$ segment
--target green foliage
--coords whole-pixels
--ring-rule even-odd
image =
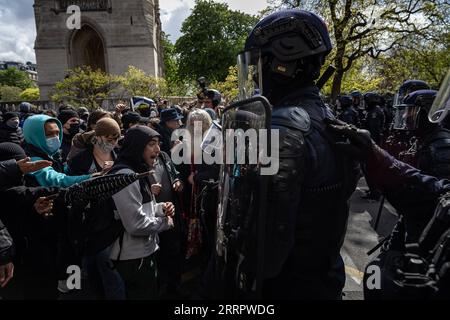
[[[22,91],[22,89],[18,87],[3,85],[5,86],[0,86],[0,101],[6,102],[15,101],[19,101],[20,99],[20,95]]]
[[[432,88],[438,89],[450,65],[450,31],[445,34],[441,34],[440,42],[427,42],[413,41],[414,46],[409,48],[407,47],[401,47],[393,50],[379,59],[373,62],[377,72],[383,80],[381,86],[384,87],[397,89],[405,79],[419,79],[428,82]]]
[[[175,51],[179,56],[179,68],[178,72],[180,79],[187,80],[194,80],[201,76],[205,76],[211,81],[224,81],[228,74],[228,67],[236,65],[236,57],[239,51],[243,49],[246,37],[258,20],[256,17],[237,11],[230,10],[227,4],[217,3],[210,0],[197,0],[191,14],[183,23],[181,30],[183,34],[177,41],[175,45]]]
[[[28,74],[24,71],[19,70],[15,68],[8,68],[8,69],[0,71],[0,85],[15,87],[18,87],[24,90],[31,87],[34,87],[34,83],[29,79]]]
[[[383,79],[380,74],[372,71],[372,65],[370,65],[371,59],[367,57],[364,59],[358,60],[350,70],[344,74],[341,87],[340,94],[349,94],[352,90],[357,90],[361,92],[365,92],[374,91],[382,93],[389,91],[382,87]],[[332,90],[332,81],[328,81],[327,83],[321,91],[327,96],[331,96]]]
[[[332,94],[335,98],[341,90],[345,91],[351,77],[355,88],[370,88],[378,82],[381,90],[395,90],[399,82],[415,76],[423,79],[432,78],[434,82],[448,69],[448,56],[449,41],[440,35],[448,34],[450,21],[450,4],[444,0],[411,1],[407,0],[388,0],[384,1],[370,0],[268,0],[269,6],[263,13],[266,15],[280,8],[289,8],[298,7],[316,12],[326,20],[334,48],[330,55],[329,61],[334,64],[337,70],[333,78]],[[418,48],[423,45],[429,49]],[[364,66],[360,65],[363,60]]]
[[[226,105],[236,99],[239,93],[238,80],[238,71],[237,66],[233,66],[229,68],[228,74],[224,82],[219,82],[215,81],[208,87],[218,90],[222,95],[223,100],[222,103]]]
[[[29,101],[34,101],[39,100],[40,96],[40,93],[39,88],[29,88],[22,91],[22,93],[20,95],[20,100]]]
[[[100,108],[102,100],[108,98],[120,83],[120,78],[115,76],[109,75],[100,70],[93,70],[88,66],[85,67],[77,68],[70,70],[68,75],[64,80],[57,82],[51,95],[51,100],[57,103],[61,101],[64,101],[76,107],[83,106],[92,109]]]
[[[184,96],[190,91],[191,85],[189,82],[183,81],[179,74],[179,60],[177,55],[175,51],[175,46],[170,40],[167,34],[166,35],[163,31],[162,36],[162,43],[164,59],[165,71],[165,78],[167,85],[167,94],[171,96]]]
[[[119,77],[120,85],[125,89],[127,97],[136,96],[143,96],[147,97],[152,98],[158,97],[166,95],[167,91],[167,85],[165,80],[161,78],[157,78],[150,76],[146,75],[145,72],[133,66],[129,66],[127,72],[123,76]]]

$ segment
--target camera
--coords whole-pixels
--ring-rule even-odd
[[[206,93],[208,89],[207,86],[207,81],[205,77],[199,77],[197,81],[198,84],[201,89],[197,95],[197,98],[200,100],[204,100],[206,97]]]

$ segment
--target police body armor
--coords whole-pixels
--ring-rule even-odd
[[[404,245],[401,238],[405,231],[395,230],[403,224],[398,224],[388,241],[388,245],[383,247],[379,256],[374,259],[366,268],[364,279],[364,295],[366,300],[419,299],[450,299],[450,192],[440,198],[433,217],[424,230],[417,244]],[[379,267],[381,271],[381,279],[379,288],[368,286],[372,274],[367,270],[373,270],[374,265]]]
[[[358,165],[334,152],[333,146],[337,139],[327,131],[326,120],[334,118],[329,109],[324,106],[318,96],[314,96],[314,89],[307,89],[292,99],[287,98],[282,106],[273,110],[272,121],[272,128],[280,129],[280,171],[273,179],[269,193],[269,212],[278,211],[276,215],[269,215],[273,220],[273,238],[265,241],[274,246],[268,247],[269,253],[273,258],[267,264],[267,276],[273,277],[267,291],[275,293],[275,297],[289,298],[290,294],[297,298],[337,299],[345,283],[344,266],[339,253],[344,239],[348,216],[348,200],[355,188],[359,169]],[[295,162],[291,160],[295,152],[301,155],[303,162]],[[281,197],[286,206],[282,209],[279,198],[282,194],[290,195],[291,199],[286,196]],[[286,239],[286,233],[292,235],[294,239]],[[291,232],[287,232],[289,228],[295,228]],[[297,171],[298,179],[294,179]],[[285,244],[290,242],[291,246]],[[284,297],[282,291],[286,292]]]
[[[332,146],[336,140],[327,130],[325,120],[333,117],[330,110],[325,107],[318,96],[318,89],[304,89],[272,112],[272,129],[278,129],[280,136],[279,156],[280,166],[278,173],[270,178],[267,195],[258,196],[259,199],[267,199],[265,221],[264,240],[255,244],[254,252],[264,246],[263,274],[260,280],[264,282],[262,296],[266,298],[274,297],[291,299],[312,297],[326,299],[338,299],[345,282],[344,265],[339,253],[344,239],[348,215],[348,200],[355,188],[359,171],[358,165],[333,151]],[[237,193],[249,203],[245,206],[252,212],[256,206],[250,202],[249,193],[239,186],[235,178],[228,186],[228,193]],[[236,275],[236,266],[228,265],[226,269],[231,270],[238,289],[232,297],[247,296],[240,280],[252,278],[245,274]],[[242,220],[240,223],[248,223],[247,230],[255,229],[258,221]],[[229,255],[234,250],[229,241],[225,249]],[[301,101],[301,107],[295,104]],[[228,206],[232,205],[228,200]]]
[[[450,179],[450,131],[444,128],[439,127],[426,137],[421,144],[418,156],[417,167],[426,174],[435,176],[441,179]]]
[[[339,119],[349,124],[354,125],[358,127],[360,127],[359,115],[357,111],[351,106],[343,109],[339,116]]]

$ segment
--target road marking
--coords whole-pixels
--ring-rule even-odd
[[[345,271],[348,276],[359,286],[361,286],[362,281],[363,277],[363,273],[357,269],[357,267],[353,260],[348,253],[345,247],[344,249],[344,246],[341,250],[341,255],[345,265]]]
[[[349,276],[359,285],[361,285],[364,275],[364,273],[355,268],[345,265],[345,273]]]

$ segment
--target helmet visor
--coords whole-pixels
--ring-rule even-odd
[[[261,54],[259,50],[254,51],[247,51],[239,54],[237,59],[238,73],[239,95],[239,101],[245,100],[250,98],[256,95],[263,95],[262,78],[262,67]]]
[[[394,121],[393,125],[393,129],[398,130],[417,130],[417,123],[420,107],[411,105],[400,105],[395,107]]]
[[[435,123],[439,123],[445,119],[450,108],[450,68],[443,82],[431,108],[428,115],[430,122]]]
[[[402,104],[403,99],[405,96],[403,92],[397,92],[394,97],[393,102],[393,107],[394,107],[398,106]]]

